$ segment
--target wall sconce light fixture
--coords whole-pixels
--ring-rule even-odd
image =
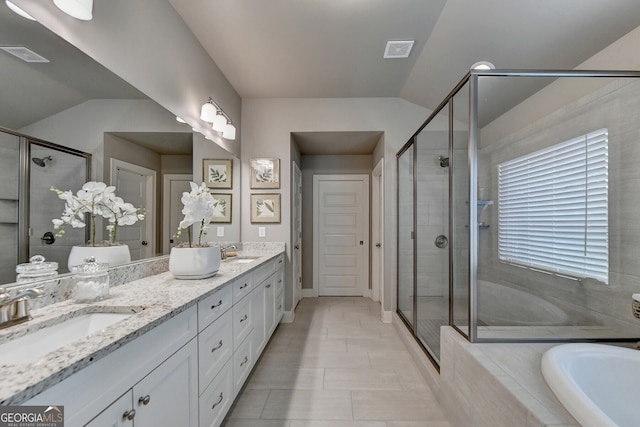
[[[54,4],[61,10],[67,14],[77,19],[87,21],[92,19],[93,0],[53,0]]]
[[[210,97],[207,102],[202,105],[201,110],[200,118],[204,121],[212,123],[212,129],[218,132],[222,132],[222,137],[231,140],[235,140],[236,136],[236,129],[228,115],[215,103],[211,97]]]

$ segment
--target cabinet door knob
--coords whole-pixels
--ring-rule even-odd
[[[240,320],[240,322],[243,322],[247,320],[248,319],[248,315],[246,313]]]
[[[244,360],[242,360],[244,361],[240,363],[240,367],[244,366],[248,361],[248,356],[245,356]]]
[[[271,287],[271,283],[268,284],[264,287],[269,288]]]
[[[138,402],[140,403],[138,404],[148,405],[150,402],[150,395],[145,395],[147,396],[140,397]]]
[[[123,419],[132,420],[135,418],[136,413],[135,409],[132,409],[123,413]]]
[[[220,299],[218,303],[211,306],[211,308],[212,310],[222,305],[223,301],[221,300]]]

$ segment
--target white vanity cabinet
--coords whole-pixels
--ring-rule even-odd
[[[197,311],[195,306],[179,314],[92,364],[27,401],[22,405],[45,405],[56,404],[65,406],[65,426],[70,427],[89,425],[117,425],[158,426],[156,419],[168,420],[178,413],[182,417],[177,426],[197,426],[198,375],[197,368]],[[135,414],[130,421],[124,414],[133,409]],[[148,396],[148,405],[138,399]],[[128,406],[127,410],[117,414],[124,406]],[[124,405],[127,400],[130,395],[130,405]],[[116,418],[110,418],[115,412]]]
[[[196,427],[198,423],[197,390],[197,347],[196,340],[192,340],[158,367],[99,415],[86,425],[91,427],[112,426],[121,426],[152,427],[164,425],[175,425]]]
[[[218,287],[212,294],[118,349],[22,404],[27,405],[65,405],[65,426],[127,426],[144,427],[148,426],[213,427],[220,426],[283,315],[284,275],[284,254],[279,256]]]

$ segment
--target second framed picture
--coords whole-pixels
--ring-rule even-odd
[[[250,208],[251,210],[251,223],[280,223],[281,219],[280,200],[280,194],[251,194]]]
[[[250,185],[251,189],[280,189],[280,167],[278,158],[255,158],[250,159],[251,175],[251,181]]]
[[[203,159],[203,180],[209,188],[222,189],[232,189],[232,169],[233,159]]]
[[[231,223],[232,199],[232,194],[226,194],[210,193],[214,199],[214,215],[211,221],[213,223]]]

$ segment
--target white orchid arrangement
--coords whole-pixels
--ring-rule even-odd
[[[130,203],[126,203],[123,199],[115,195],[115,186],[108,186],[102,182],[91,181],[84,184],[75,196],[71,191],[62,191],[53,187],[49,188],[65,201],[65,208],[60,218],[52,220],[55,230],[59,230],[55,237],[62,237],[65,232],[64,228],[68,226],[75,228],[82,228],[86,227],[85,214],[89,214],[91,218],[90,224],[91,230],[91,245],[96,246],[95,232],[95,224],[97,216],[107,219],[109,223],[106,227],[109,234],[109,240],[105,242],[111,245],[115,244],[118,227],[133,224],[140,220],[144,220],[144,212]]]
[[[184,206],[182,212],[185,216],[183,220],[179,223],[177,232],[174,237],[180,237],[183,229],[186,229],[188,234],[188,244],[191,249],[192,246],[191,225],[199,224],[198,239],[197,246],[202,246],[202,237],[206,234],[207,226],[214,217],[216,201],[204,182],[199,186],[193,182],[190,182],[191,192],[183,192],[181,200]]]

